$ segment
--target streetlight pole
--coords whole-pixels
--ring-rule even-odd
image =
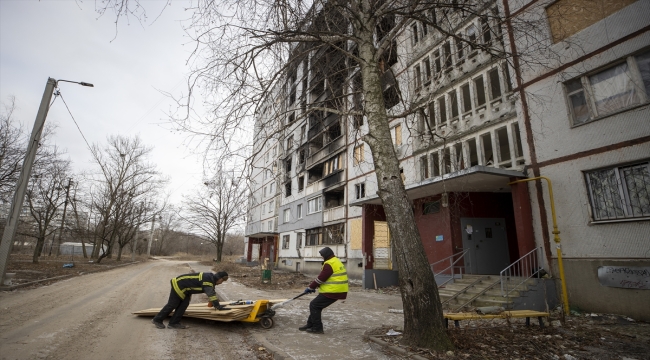
[[[42,99],[37,114],[20,175],[17,182],[16,191],[13,198],[9,214],[0,245],[0,283],[3,283],[9,255],[13,244],[18,222],[23,204],[26,190],[31,173],[37,149],[41,136],[47,114],[49,110],[49,106],[54,90],[57,86],[58,81],[71,82],[66,80],[56,80],[52,78],[48,78]],[[72,82],[85,86],[93,87],[92,84],[82,82]]]

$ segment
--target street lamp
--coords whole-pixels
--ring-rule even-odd
[[[17,182],[16,191],[14,195],[0,246],[0,283],[3,283],[8,259],[9,255],[14,239],[20,214],[21,213],[27,186],[32,170],[38,144],[40,140],[46,117],[49,110],[49,105],[55,88],[58,88],[58,82],[68,82],[77,84],[88,87],[94,87],[93,83],[77,82],[66,80],[56,80],[52,78],[48,78],[43,96],[38,110],[33,129],[28,145],[20,176]]]

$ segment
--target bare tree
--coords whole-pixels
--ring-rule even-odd
[[[27,192],[26,200],[31,217],[32,229],[28,232],[37,239],[32,261],[37,264],[42,252],[46,237],[53,234],[63,226],[61,215],[59,212],[67,199],[66,196],[70,182],[70,162],[66,160],[62,160],[55,147],[51,153],[46,154],[47,161],[43,161],[42,155],[40,161],[36,163],[40,164],[31,180],[30,188]],[[53,221],[58,217],[58,221]]]
[[[242,233],[228,233],[222,251],[224,255],[232,256],[230,255],[243,255],[244,251],[244,237]]]
[[[190,225],[191,230],[199,234],[215,246],[217,253],[217,261],[221,261],[224,245],[228,232],[243,222],[246,211],[247,198],[246,183],[245,179],[235,176],[233,172],[218,172],[210,181],[205,182],[206,188],[198,190],[195,195],[184,201],[181,218]]]
[[[25,154],[26,148],[24,134],[21,127],[15,123],[12,118],[15,107],[15,99],[11,97],[8,104],[3,104],[4,109],[0,114],[0,203],[10,203],[18,177]]]
[[[96,230],[96,237],[99,242],[94,248],[92,256],[100,261],[111,254],[117,240],[122,239],[118,243],[120,249],[133,239],[135,229],[130,228],[138,223],[151,221],[151,215],[160,211],[160,204],[156,205],[154,198],[165,181],[156,170],[154,165],[146,162],[151,149],[142,144],[139,138],[128,138],[120,136],[109,136],[107,147],[101,148],[96,144],[92,150],[96,162],[100,168],[100,173],[97,177],[98,188],[93,193],[93,208],[99,215],[99,222]],[[146,208],[150,211],[147,217],[142,213],[143,209],[138,204],[144,200],[149,204]]]

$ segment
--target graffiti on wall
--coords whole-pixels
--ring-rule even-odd
[[[645,289],[650,290],[650,267],[636,267],[614,266],[602,266],[598,268],[598,277],[601,285],[610,287],[614,287],[630,289]]]

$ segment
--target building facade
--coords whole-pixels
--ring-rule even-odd
[[[411,114],[390,120],[391,134],[427,257],[434,273],[450,276],[461,273],[495,275],[514,270],[517,275],[531,276],[542,266],[556,279],[559,275],[551,205],[556,212],[570,305],[590,311],[621,313],[648,320],[650,311],[637,305],[650,301],[649,278],[635,288],[610,287],[601,273],[620,268],[642,274],[650,265],[650,180],[648,165],[650,157],[650,85],[648,17],[650,2],[639,0],[595,5],[577,1],[489,1],[471,17],[441,9],[424,14],[426,21],[413,21],[395,40],[396,56],[385,59],[384,97],[389,115],[416,108]],[[269,104],[259,116],[276,137],[260,147],[247,231],[248,257],[264,256],[275,261],[278,268],[316,273],[321,267],[318,250],[329,245],[346,264],[350,276],[362,279],[365,288],[396,284],[390,235],[377,189],[372,154],[362,139],[368,130],[364,117],[317,113],[309,109],[341,96],[338,88],[350,91],[343,106],[347,109],[358,109],[360,101],[354,94],[355,72],[349,61],[320,48],[289,68],[286,82]],[[323,62],[335,73],[344,68],[348,69],[340,79],[320,76]],[[551,179],[556,200],[551,203],[546,181],[516,182],[541,176]]]

